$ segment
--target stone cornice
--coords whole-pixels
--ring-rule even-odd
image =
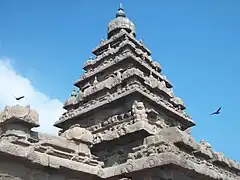
[[[127,90],[126,88],[120,92],[116,92],[115,94],[109,94],[109,96],[108,96],[100,102],[99,101],[95,101],[95,103],[90,104],[84,108],[80,107],[79,108],[75,110],[71,110],[63,114],[63,116],[61,116],[57,122],[55,122],[54,126],[59,127],[61,127],[61,124],[66,121],[82,115],[95,109],[103,106],[119,99],[135,92],[137,92],[148,98],[150,101],[154,102],[162,107],[163,107],[169,112],[176,115],[179,118],[175,118],[178,120],[182,120],[187,123],[188,122],[190,126],[196,125],[195,124],[191,119],[181,112],[176,111],[176,110],[171,107],[167,106],[164,102],[162,102],[161,98],[158,97],[152,93],[145,87],[141,85],[136,85],[138,86],[133,85],[135,86],[129,86]]]
[[[130,46],[133,52],[137,55],[143,58],[144,53],[141,49],[136,47],[136,46],[131,40],[127,39],[125,39],[120,42],[117,47],[113,48],[110,45],[107,50],[100,55],[96,57],[97,58],[93,60],[91,57],[84,65],[84,69],[87,71],[90,71],[87,69],[91,69],[91,71],[92,71],[102,64],[104,64],[104,61],[109,61],[108,58],[112,58],[115,56],[119,55],[119,51],[120,52],[125,49],[126,49],[127,46]],[[151,60],[153,59],[147,54],[145,54],[144,59],[154,70],[157,62]],[[159,69],[161,71],[161,67],[158,67]]]
[[[209,166],[203,162],[201,163],[203,164],[197,164],[197,163],[190,160],[190,158],[188,159],[183,155],[176,154],[171,152],[163,152],[165,153],[158,154],[154,154],[148,157],[143,157],[139,159],[134,160],[130,160],[127,162],[117,166],[113,167],[105,168],[103,172],[102,177],[105,178],[113,176],[116,176],[124,174],[128,174],[146,169],[159,167],[173,164],[179,167],[193,171],[197,174],[200,174],[209,178],[215,179],[232,180],[239,180],[240,176],[232,173],[228,171],[218,168],[215,166]]]
[[[64,168],[81,173],[89,174],[90,176],[95,175],[101,178],[108,178],[125,174],[128,174],[142,170],[164,166],[172,164],[182,168],[187,169],[196,173],[213,179],[234,180],[240,180],[240,176],[239,175],[221,168],[203,160],[198,160],[198,162],[195,162],[190,155],[181,151],[180,153],[174,152],[175,151],[169,152],[163,151],[156,154],[150,154],[152,155],[142,157],[138,159],[130,159],[126,162],[122,164],[113,167],[103,168],[98,166],[94,166],[83,163],[78,162],[48,154],[34,151],[31,146],[27,147],[23,147],[19,145],[13,144],[5,140],[0,142],[0,152],[9,155],[19,158],[28,160],[30,164],[31,163],[37,164],[41,166],[51,167],[51,168],[60,170]],[[235,162],[237,170],[239,173],[240,167]]]
[[[142,83],[144,85],[150,89],[152,89],[156,90],[160,93],[163,93],[165,97],[166,95],[167,97],[167,99],[175,98],[173,91],[171,88],[167,88],[164,82],[165,81],[160,81],[150,75],[151,76],[144,76],[143,72],[133,67],[134,68],[130,68],[122,72],[119,76],[121,76],[122,77],[115,76],[117,77],[113,77],[111,76],[104,80],[105,81],[97,82],[95,85],[91,85],[82,92],[82,98],[86,98],[95,95],[93,96],[99,97],[95,94],[97,93],[104,90],[108,91],[108,89],[113,89],[120,85],[124,82],[127,82],[127,80],[134,76],[138,78]],[[179,104],[179,103],[174,101],[172,103],[176,105]],[[185,108],[184,104],[182,103],[180,103],[182,107],[183,106]],[[75,97],[76,101],[78,100]],[[74,102],[77,103],[79,102]],[[170,99],[169,102],[170,103]]]
[[[149,124],[147,120],[131,120],[129,121],[118,125],[120,126],[113,126],[109,128],[109,129],[102,132],[96,133],[94,137],[95,137],[94,145],[101,143],[104,141],[109,141],[120,138],[120,137],[125,135],[128,134],[137,133],[135,132],[143,130],[152,135],[156,133],[158,129],[157,128],[156,126]]]
[[[111,68],[115,65],[128,59],[129,58],[133,59],[134,60],[139,63],[139,65],[143,66],[149,70],[153,74],[158,77],[162,80],[166,82],[167,86],[172,87],[172,85],[168,79],[166,79],[166,77],[161,74],[153,69],[144,61],[139,57],[136,57],[133,53],[129,52],[127,52],[124,56],[118,57],[117,55],[113,61],[109,61],[108,64],[103,65],[98,67],[95,71],[91,71],[87,73],[84,73],[80,78],[74,85],[78,87],[80,87],[85,83],[91,79],[89,78],[94,78],[97,74],[101,72]]]
[[[62,167],[77,171],[78,171],[89,174],[96,174],[99,170],[99,166],[95,166],[89,165],[88,164],[75,161],[74,160],[56,156],[48,153],[43,153],[35,150],[34,144],[30,145],[27,147],[21,146],[18,144],[14,144],[6,140],[1,140],[0,143],[0,152],[3,153],[28,160],[32,163],[34,163],[38,164],[42,166],[46,166],[58,169],[61,169]]]

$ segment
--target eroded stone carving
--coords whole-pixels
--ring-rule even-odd
[[[147,120],[147,116],[145,107],[143,103],[143,102],[134,101],[132,107],[132,112],[135,119],[136,120]]]
[[[21,122],[24,123],[28,124],[28,126],[33,127],[38,127],[39,125],[39,116],[37,112],[31,109],[30,110],[30,105],[25,106],[15,105],[13,106],[7,106],[5,107],[3,112],[0,115],[0,124],[7,123]]]
[[[74,140],[86,143],[92,144],[93,142],[93,137],[92,133],[84,128],[81,128],[80,125],[77,124],[71,127],[63,133],[62,134],[61,136],[65,137],[70,140]]]
[[[65,102],[64,106],[67,110],[60,119],[62,130],[57,137],[30,131],[29,128],[38,126],[38,116],[27,108],[18,108],[8,107],[0,116],[0,155],[5,154],[11,155],[19,159],[28,159],[26,163],[30,162],[37,165],[40,169],[51,168],[56,170],[63,169],[62,173],[55,178],[65,180],[73,177],[62,177],[61,175],[71,176],[73,174],[81,174],[80,179],[116,179],[125,176],[134,175],[133,179],[137,179],[136,174],[141,171],[145,173],[146,168],[150,171],[155,168],[164,168],[158,175],[154,170],[152,175],[147,175],[141,178],[150,180],[161,179],[171,179],[175,178],[191,180],[184,175],[175,173],[176,169],[186,169],[191,172],[189,174],[211,179],[238,180],[240,175],[240,165],[224,156],[223,153],[213,152],[210,144],[204,141],[197,143],[186,129],[194,125],[190,117],[183,111],[185,107],[182,100],[174,96],[171,83],[161,73],[161,67],[159,63],[152,61],[151,54],[144,46],[142,42],[135,39],[135,30],[125,17],[125,13],[120,6],[116,19],[109,24],[109,30],[108,39],[102,42],[93,52],[97,59],[89,58],[84,67],[85,73],[75,85],[80,88],[77,94],[75,89],[70,98]],[[4,133],[7,129],[25,127],[28,131],[24,135],[17,133]],[[37,179],[56,179],[51,175],[45,172],[39,175]],[[169,170],[168,164],[181,167]],[[11,123],[23,125],[10,127]],[[82,125],[71,125],[77,122]],[[0,171],[3,167],[0,160]],[[116,106],[119,102],[124,104]]]

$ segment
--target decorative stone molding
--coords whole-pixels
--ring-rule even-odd
[[[120,47],[114,48],[116,49],[111,49],[111,51],[107,51],[100,56],[98,56],[94,62],[95,63],[99,62],[104,59],[106,59],[106,62],[96,65],[96,67],[90,71],[87,72],[83,74],[84,75],[80,77],[80,79],[74,84],[77,85],[83,81],[84,81],[89,78],[90,78],[101,71],[103,71],[111,66],[116,65],[116,63],[117,63],[124,60],[129,57],[131,57],[145,67],[151,71],[158,77],[164,81],[166,81],[167,85],[170,87],[172,87],[171,83],[165,77],[158,72],[160,71],[156,69],[156,66],[159,66],[157,62],[155,62],[155,61],[150,64],[145,61],[141,61],[143,60],[139,57],[143,53],[136,51],[137,54],[136,54],[132,52],[131,51],[125,54],[118,54],[120,50],[126,46],[132,46],[133,49],[134,44],[133,44],[128,40],[124,40],[126,41],[121,42],[119,46]],[[116,53],[116,57],[114,59],[106,57]]]
[[[79,116],[94,109],[103,105],[121,98],[136,91],[142,94],[150,100],[153,101],[162,106],[169,111],[175,114],[180,118],[187,123],[194,125],[194,122],[187,116],[182,112],[177,111],[174,109],[173,109],[172,105],[168,103],[169,102],[163,100],[158,96],[150,91],[145,87],[141,85],[139,85],[136,87],[135,85],[129,86],[131,85],[127,86],[120,92],[116,92],[110,95],[107,95],[98,99],[95,100],[94,103],[87,103],[83,106],[81,106],[77,109],[64,113],[60,118],[55,124],[56,125],[74,117]]]

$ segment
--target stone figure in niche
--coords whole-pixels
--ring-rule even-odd
[[[96,89],[97,87],[98,81],[96,75],[93,82],[93,89]]]
[[[135,120],[147,120],[147,116],[145,107],[143,103],[143,102],[134,101],[132,107],[132,112]]]
[[[119,81],[120,82],[122,78],[122,74],[120,70],[116,72],[116,77],[117,81]]]
[[[83,93],[81,89],[80,88],[77,94],[76,99],[77,102],[81,102],[83,99]]]

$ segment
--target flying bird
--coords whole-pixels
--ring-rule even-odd
[[[25,96],[16,97],[14,96],[17,101],[18,101],[24,98]]]
[[[217,109],[218,110],[210,114],[211,115],[216,115],[220,114],[221,107],[220,107]]]

